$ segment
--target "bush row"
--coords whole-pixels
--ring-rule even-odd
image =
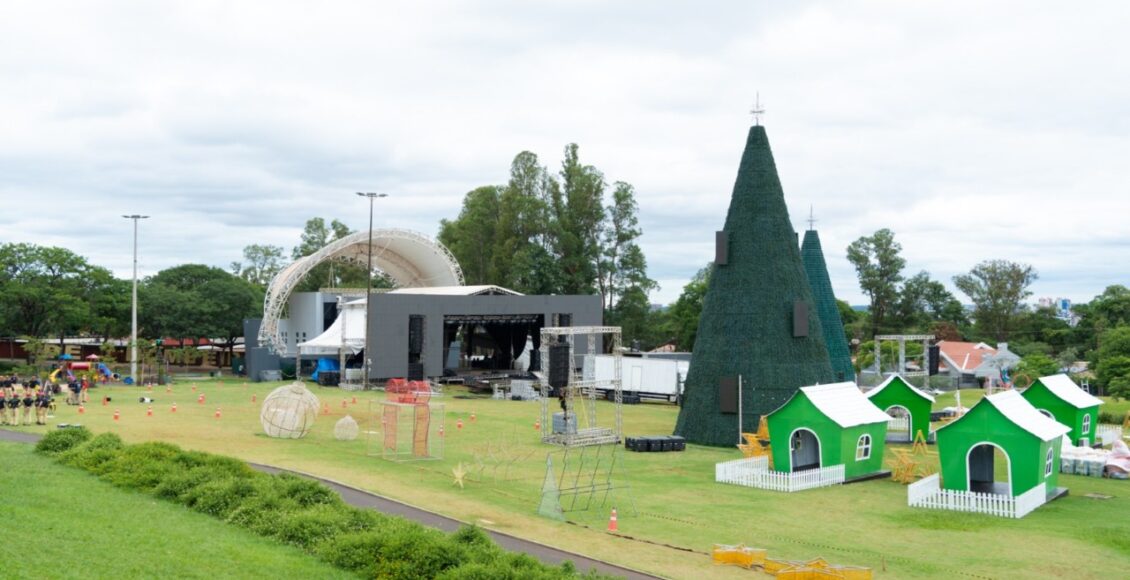
[[[519,579],[558,579],[580,577],[571,562],[558,567],[547,566],[527,555],[506,552],[497,546],[480,528],[466,526],[450,535],[408,520],[346,505],[335,492],[317,482],[286,474],[270,475],[254,471],[238,459],[185,450],[167,443],[153,442],[127,445],[114,433],[104,433],[95,437],[85,428],[54,430],[37,443],[37,450],[64,464],[83,469],[119,487],[140,491],[218,518],[256,533],[297,547],[336,566],[370,578]]]

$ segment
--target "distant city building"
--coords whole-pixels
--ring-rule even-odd
[[[1062,297],[1056,298],[1046,297],[1042,297],[1037,300],[1037,304],[1039,308],[1050,308],[1055,310],[1056,317],[1066,322],[1073,327],[1078,323],[1079,318],[1072,310],[1072,303],[1070,299]]]

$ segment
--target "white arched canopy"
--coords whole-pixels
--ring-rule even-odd
[[[343,260],[365,267],[371,250],[373,269],[381,271],[399,288],[408,288],[464,285],[463,274],[456,260],[442,244],[421,233],[399,229],[375,229],[371,235],[372,242],[370,250],[368,231],[354,233],[329,244],[313,254],[299,259],[285,267],[272,279],[265,296],[263,318],[258,337],[259,345],[268,347],[277,354],[285,355],[287,347],[281,336],[278,323],[291,292],[310,271],[321,263],[331,260]]]

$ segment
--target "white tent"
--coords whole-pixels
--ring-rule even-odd
[[[364,349],[365,340],[366,318],[365,299],[359,299],[345,304],[338,317],[324,333],[310,340],[298,344],[299,352],[303,355],[338,355],[343,347],[349,354],[355,354]]]

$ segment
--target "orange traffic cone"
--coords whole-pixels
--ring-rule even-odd
[[[328,404],[324,404],[323,409],[323,414],[329,415],[329,408]]]
[[[153,415],[153,411],[152,406],[149,406],[147,409],[146,416],[148,417],[152,417]]]
[[[221,409],[219,408],[217,408],[215,412],[214,416],[216,419],[220,419],[221,417]]]
[[[355,396],[352,398],[351,404],[357,404],[357,400]]]
[[[205,396],[204,394],[200,394],[198,397],[198,403],[200,404],[204,404],[205,402]]]
[[[438,432],[438,433],[441,438],[444,437],[444,432],[445,434],[444,427],[442,426],[440,426]]]
[[[84,414],[85,412],[85,408],[84,406],[80,404],[78,411],[79,414]]]
[[[343,409],[346,408],[347,408],[348,402],[346,399],[343,399],[341,405]]]
[[[256,396],[254,393],[251,398],[251,402],[254,403],[256,402]]]
[[[470,416],[470,421],[475,423],[476,417],[475,413],[471,413]]]
[[[462,429],[463,427],[463,423],[461,419],[457,419],[457,424],[456,422],[457,429]]]
[[[105,406],[109,405],[108,404],[108,399],[105,397],[103,397],[102,401],[102,405]]]
[[[171,393],[171,386],[166,386],[166,393]]]
[[[194,393],[197,389],[197,385],[194,383],[191,388]]]
[[[118,421],[120,417],[120,413],[119,410],[115,410],[113,415],[113,419],[114,421]]]
[[[540,421],[541,420],[537,421],[536,421],[534,426],[535,430],[541,431],[540,430],[540,426],[541,428]]]
[[[608,526],[608,532],[614,532],[618,531],[617,516],[617,512],[615,508],[612,508],[611,514]]]
[[[177,411],[177,406],[175,402],[174,402],[171,407],[171,413],[176,413]]]

